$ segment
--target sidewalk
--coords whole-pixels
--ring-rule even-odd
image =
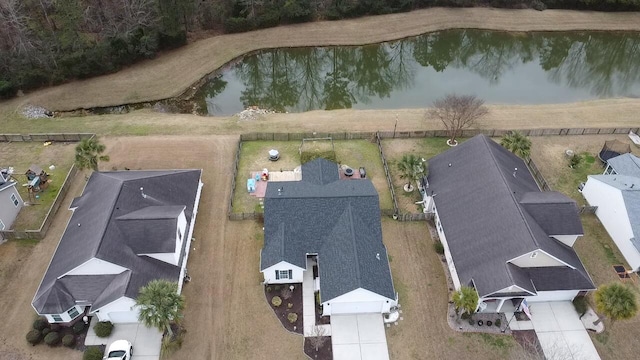
[[[307,263],[306,270],[303,275],[303,315],[304,337],[313,336],[313,328],[315,325],[315,302],[314,295],[313,272],[313,267],[314,263],[311,259],[307,258]],[[331,336],[331,325],[320,325],[318,326],[324,328],[324,332],[325,336]]]

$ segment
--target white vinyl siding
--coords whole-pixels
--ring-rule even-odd
[[[279,263],[262,270],[265,285],[266,284],[300,283],[303,281],[303,274],[305,270],[299,267],[284,261],[279,262]],[[282,274],[283,276],[286,271],[286,277],[281,277]]]

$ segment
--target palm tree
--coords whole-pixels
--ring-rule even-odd
[[[479,299],[478,294],[474,288],[467,286],[463,286],[453,294],[452,300],[456,308],[456,312],[460,312],[461,309],[463,313],[471,314],[476,311],[478,304]]]
[[[517,131],[513,131],[503,136],[500,142],[501,145],[516,155],[522,158],[527,158],[530,156],[531,140],[527,137],[521,133]]]
[[[75,163],[80,170],[89,169],[96,171],[98,170],[98,161],[109,161],[109,156],[105,155],[101,155],[106,149],[105,145],[101,144],[95,135],[94,137],[88,139],[84,139],[76,146]]]
[[[636,315],[638,310],[638,306],[636,300],[636,295],[630,288],[617,283],[613,283],[611,284],[601,286],[595,293],[595,301],[597,310],[602,313],[612,321],[612,323],[618,320],[630,319]]]
[[[408,180],[405,186],[405,191],[413,191],[413,187],[412,183],[422,178],[425,174],[425,162],[423,159],[419,158],[412,154],[408,155],[404,155],[401,161],[397,165],[398,170],[400,173],[400,178]]]
[[[136,300],[136,304],[140,307],[139,320],[149,327],[155,327],[162,331],[166,330],[171,337],[173,337],[173,332],[170,325],[181,318],[185,302],[184,297],[178,293],[178,283],[160,279],[149,281],[146,286],[142,287]]]

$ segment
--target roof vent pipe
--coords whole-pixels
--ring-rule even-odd
[[[147,196],[144,192],[144,188],[142,187],[140,187],[140,191],[143,198],[146,199],[147,197]]]
[[[376,259],[379,260],[380,260],[380,253],[377,253],[376,255]]]

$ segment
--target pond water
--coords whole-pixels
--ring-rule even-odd
[[[488,103],[499,104],[538,104],[563,103],[603,98],[640,96],[640,33],[571,32],[545,33],[512,33],[470,30],[449,30],[392,42],[364,46],[265,50],[239,59],[208,78],[193,98],[201,112],[216,115],[234,114],[252,105],[281,112],[300,112],[319,109],[371,109],[424,108],[443,95],[451,93],[476,95]]]

